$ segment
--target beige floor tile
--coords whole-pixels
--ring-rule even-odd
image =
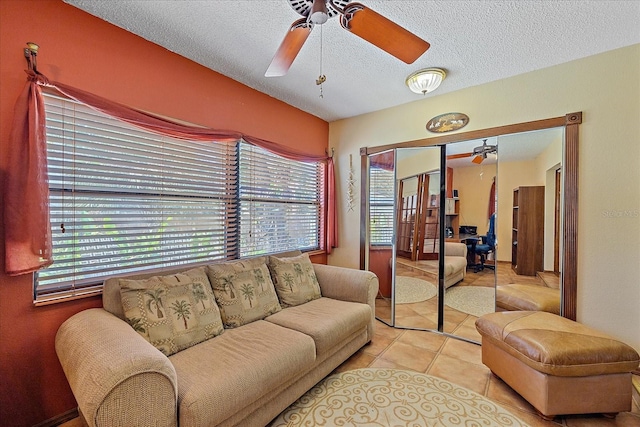
[[[403,330],[391,327],[383,323],[384,322],[377,321],[374,328],[374,339],[376,336],[387,337],[385,338],[395,339],[399,336],[404,332]]]
[[[419,303],[412,304],[412,310],[418,314],[431,318],[433,321],[437,321],[437,301],[436,296],[430,300]]]
[[[470,326],[463,324],[457,328],[453,331],[453,335],[468,339],[478,343],[481,343],[482,338],[478,331],[476,330],[475,326]]]
[[[371,342],[363,348],[363,352],[373,356],[377,356],[385,350],[396,338],[391,338],[387,336],[378,335],[374,334]]]
[[[416,371],[425,372],[433,360],[436,356],[436,353],[402,342],[396,341],[379,356],[379,358],[404,366]]]
[[[545,420],[538,415],[530,412],[520,410],[520,409],[506,405],[497,403],[525,423],[531,427],[556,427],[564,425],[561,418],[557,418],[552,421]]]
[[[484,396],[488,384],[491,373],[484,365],[480,365],[468,362],[441,354],[440,353],[427,372],[427,374],[436,376],[474,391]]]
[[[466,361],[472,363],[482,365],[481,356],[481,347],[476,344],[470,343],[452,338],[448,338],[441,349],[441,354],[454,358]]]
[[[447,339],[446,336],[432,332],[426,331],[407,330],[398,340],[398,342],[402,342],[411,345],[422,348],[435,353],[439,351]]]
[[[375,360],[375,356],[368,354],[361,350],[353,355],[333,371],[336,372],[343,372],[355,369],[370,367],[368,366]]]
[[[415,369],[387,360],[380,358],[376,358],[369,367],[374,368],[389,369],[393,369],[406,370],[415,371]]]
[[[396,325],[399,327],[411,328],[430,329],[437,329],[437,322],[423,316],[421,316],[416,313],[414,315],[405,317],[399,316],[396,317]]]
[[[620,413],[614,419],[607,418],[599,414],[578,416],[563,416],[564,422],[567,427],[640,427],[640,417],[630,413]]]
[[[498,377],[494,375],[490,376],[489,388],[486,397],[490,398],[493,401],[502,405],[506,405],[517,408],[520,410],[535,414],[537,413],[536,409],[514,390]]]
[[[469,317],[469,313],[464,313],[446,306],[445,307],[444,318],[446,322],[450,323],[454,323],[458,325],[463,322]]]

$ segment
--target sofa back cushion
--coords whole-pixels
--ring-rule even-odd
[[[168,269],[158,269],[125,276],[114,277],[106,279],[103,284],[103,308],[121,319],[125,320],[120,293],[119,278],[135,280],[145,279],[159,275],[171,275],[181,273],[185,271],[185,266]],[[278,254],[279,257],[291,257],[303,254],[299,249]],[[212,264],[218,264],[228,262],[222,260],[209,263]]]
[[[321,297],[321,292],[317,278],[312,264],[310,261],[308,254],[303,254],[293,257],[281,257],[273,256],[269,257],[269,267],[281,305],[284,307],[296,306],[313,300]]]
[[[207,273],[212,286],[214,295],[220,309],[223,323],[226,328],[233,328],[264,318],[281,310],[279,302],[264,257],[211,265],[207,266]]]
[[[138,333],[167,356],[219,335],[224,331],[219,310],[216,304],[211,287],[203,267],[179,274],[164,276],[155,276],[147,279],[137,280],[119,279],[121,297],[125,319]]]

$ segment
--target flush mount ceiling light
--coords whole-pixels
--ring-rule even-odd
[[[411,91],[415,93],[424,95],[437,89],[446,76],[446,72],[444,70],[437,68],[427,68],[415,72],[408,76],[405,82]]]

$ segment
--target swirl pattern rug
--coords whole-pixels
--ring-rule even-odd
[[[395,302],[398,304],[402,304],[419,302],[427,300],[437,295],[437,289],[435,285],[424,280],[412,277],[404,276],[396,276],[395,291]]]
[[[459,311],[479,317],[485,314],[495,312],[495,289],[492,287],[468,286],[453,286],[445,290],[445,304],[450,307]]]
[[[364,368],[331,375],[319,383],[293,404],[271,423],[269,427],[313,427],[317,426],[372,427],[415,427],[422,426],[509,427],[513,426],[526,427],[527,425],[506,410],[473,391],[432,376],[411,371],[387,369]]]

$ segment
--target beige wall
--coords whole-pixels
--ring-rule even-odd
[[[453,171],[453,188],[458,190],[460,200],[459,205],[460,210],[459,221],[459,225],[473,225],[477,226],[477,231],[479,235],[485,235],[488,229],[488,206],[490,189],[496,174],[496,165],[495,164],[455,168]]]
[[[640,288],[638,281],[640,272],[640,177],[640,44],[510,78],[438,96],[418,97],[414,103],[335,122],[330,124],[330,146],[336,148],[339,209],[340,245],[328,259],[331,264],[358,267],[359,251],[359,212],[346,212],[346,183],[349,154],[359,156],[359,148],[426,138],[430,136],[425,129],[426,122],[436,115],[453,111],[466,113],[471,119],[465,131],[560,116],[577,111],[583,111],[583,123],[580,127],[578,265],[577,317],[579,321],[612,334],[640,350]]]

